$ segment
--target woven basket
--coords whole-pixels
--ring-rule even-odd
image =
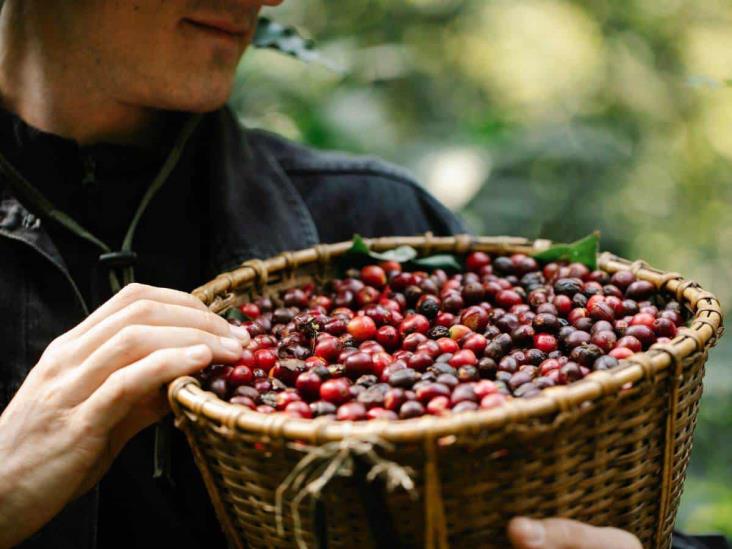
[[[188,376],[169,385],[169,398],[179,427],[186,433],[222,525],[232,546],[239,548],[340,547],[504,547],[506,522],[516,514],[537,517],[563,516],[594,524],[616,526],[636,534],[646,547],[668,548],[691,449],[707,352],[722,333],[722,316],[718,300],[692,281],[605,253],[599,259],[599,267],[609,272],[629,270],[679,301],[693,314],[692,324],[666,345],[656,344],[647,352],[635,354],[611,371],[596,372],[569,386],[549,388],[536,398],[511,400],[503,407],[442,417],[427,416],[403,421],[343,422],[289,418],[281,414],[264,415],[220,400]],[[217,313],[263,294],[332,276],[331,260],[351,247],[349,241],[247,262],[233,272],[223,274],[193,293]],[[474,250],[496,253],[534,253],[550,243],[505,237],[434,237],[429,234],[417,237],[395,237],[366,240],[372,250],[386,250],[403,244],[415,247],[424,255],[437,252],[463,253]],[[402,485],[389,492],[383,479]]]

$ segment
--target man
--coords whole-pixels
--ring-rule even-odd
[[[226,546],[183,439],[177,432],[173,441],[173,484],[151,479],[153,440],[151,426],[168,412],[159,387],[180,375],[193,373],[212,361],[236,360],[249,335],[213,315],[184,291],[247,259],[349,238],[355,230],[367,235],[462,231],[462,224],[400,171],[373,160],[314,152],[269,134],[242,130],[224,105],[230,93],[238,61],[252,38],[259,9],[282,0],[74,0],[70,1],[6,0],[0,12],[0,169],[0,310],[2,314],[0,372],[0,547],[222,547]],[[571,521],[515,519],[508,530],[516,547],[640,547],[634,536],[618,530],[594,528]],[[112,294],[134,276],[149,285],[131,284]]]

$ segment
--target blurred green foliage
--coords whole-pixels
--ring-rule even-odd
[[[477,233],[540,236],[568,242],[599,228],[603,233],[602,247],[630,258],[640,257],[661,268],[698,280],[726,304],[732,296],[732,88],[721,84],[732,78],[732,6],[725,0],[401,0],[297,0],[267,13],[279,22],[294,25],[314,39],[325,57],[342,71],[304,64],[269,51],[249,52],[240,68],[233,104],[247,125],[266,128],[315,146],[378,155],[409,168],[444,202],[460,212]],[[694,532],[717,530],[732,534],[732,347],[725,339],[711,355],[690,469],[678,525]]]

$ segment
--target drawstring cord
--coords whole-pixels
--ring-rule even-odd
[[[150,203],[169,177],[179,160],[186,145],[202,118],[200,114],[190,116],[184,125],[163,165],[144,195],[135,213],[127,230],[120,251],[113,251],[110,247],[87,230],[67,214],[60,210],[37,189],[0,153],[0,171],[6,175],[10,187],[20,198],[36,208],[41,215],[58,223],[77,236],[93,244],[101,250],[98,262],[108,268],[109,282],[111,290],[115,295],[124,286],[135,281],[134,265],[137,257],[132,249],[132,245],[138,223]],[[156,425],[153,477],[157,479],[164,478],[169,485],[173,485],[170,467],[170,443],[172,424],[163,420]]]

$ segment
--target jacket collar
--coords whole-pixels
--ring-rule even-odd
[[[210,160],[209,175],[209,195],[211,230],[212,275],[231,269],[247,259],[269,257],[287,250],[294,250],[315,246],[319,241],[318,231],[308,208],[275,156],[251,133],[246,133],[227,107],[211,115],[211,147],[207,154]]]
[[[202,151],[207,157],[208,204],[210,224],[210,255],[206,276],[210,278],[224,271],[232,269],[247,259],[269,257],[287,250],[295,250],[315,246],[320,241],[315,223],[301,196],[274,155],[254,136],[242,128],[229,108],[225,107],[208,115],[198,131],[204,131],[207,144]],[[0,235],[24,242],[48,258],[69,277],[64,261],[45,230],[41,221],[13,196],[4,191],[3,183],[0,179]]]

